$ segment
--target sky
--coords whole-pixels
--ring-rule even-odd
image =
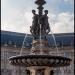
[[[15,32],[26,33],[30,34],[30,27],[32,24],[32,20],[33,20],[32,18],[33,16],[31,11],[34,9],[35,9],[37,13],[37,6],[34,2],[37,0],[1,0],[1,30],[11,31]],[[47,9],[49,12],[48,17],[49,17],[48,21],[49,19],[49,24],[51,29],[53,33],[73,33],[74,31],[74,0],[46,0],[46,4],[43,6],[45,11]]]

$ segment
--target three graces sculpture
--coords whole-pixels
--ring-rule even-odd
[[[43,7],[42,6],[44,4],[41,4],[41,5],[40,4],[38,8],[39,10],[39,15],[38,13],[37,15],[35,10],[32,10],[33,16],[32,26],[30,26],[30,31],[31,33],[34,37],[35,39],[38,35],[39,36],[41,35],[39,34],[44,35],[46,36],[50,31],[49,22],[48,23],[48,18],[47,13],[48,15],[48,10],[45,10],[43,15],[42,13]],[[39,0],[39,2],[40,2],[40,1]]]

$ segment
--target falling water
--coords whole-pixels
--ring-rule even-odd
[[[5,73],[6,68],[6,63],[5,65],[6,61],[6,57],[5,59],[6,55],[5,57],[5,51],[3,51],[3,55],[4,63],[3,65],[4,69],[4,75],[6,72]]]
[[[12,75],[17,75],[16,71],[16,67],[14,65],[13,67],[13,71]]]
[[[57,55],[59,55],[59,51],[56,43],[55,37],[51,29],[51,32],[54,42],[57,52]]]
[[[21,55],[23,50],[25,41],[26,41],[27,35],[27,33],[24,38],[23,43],[21,48],[20,55]]]
[[[61,69],[60,67],[61,75],[65,75],[64,72],[64,67],[62,67]]]
[[[41,35],[42,37],[41,32],[41,23],[40,25],[40,52],[41,56],[43,54],[42,47],[41,49],[42,45]]]

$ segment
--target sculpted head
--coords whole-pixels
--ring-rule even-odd
[[[32,10],[32,13],[35,14],[37,12],[34,10]]]
[[[48,14],[48,10],[43,11],[46,13],[44,14]]]

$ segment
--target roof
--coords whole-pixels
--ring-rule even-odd
[[[23,33],[12,32],[6,31],[1,31],[1,44],[3,44],[7,43],[8,44],[12,43],[13,45],[16,44],[16,46],[22,46],[22,44],[25,36],[25,38],[26,38],[24,43],[25,47],[29,47],[33,46],[31,45],[33,37],[32,39],[32,35]],[[66,46],[69,45],[67,46],[75,44],[74,43],[74,33],[59,33],[61,34],[57,34],[51,35],[50,33],[47,37],[47,41],[48,39],[49,46],[51,46],[55,45],[54,40],[55,39],[58,46],[62,44],[65,46],[66,44]],[[27,38],[26,36],[27,34]]]

